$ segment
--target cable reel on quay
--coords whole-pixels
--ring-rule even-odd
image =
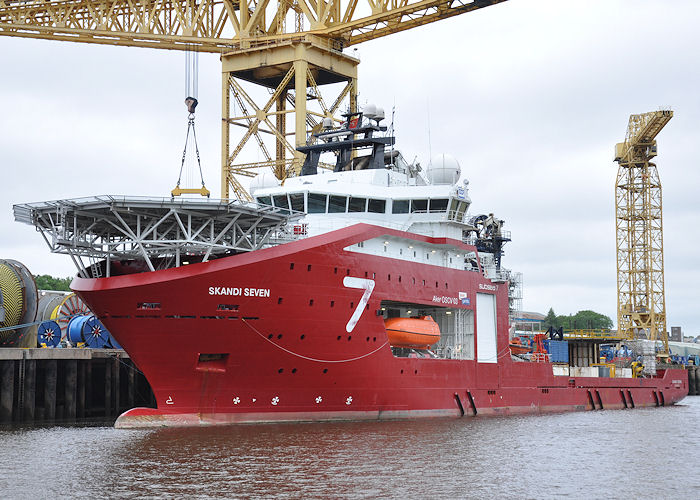
[[[37,287],[32,275],[24,265],[14,260],[5,259],[0,261],[0,347],[36,347],[36,335],[31,335],[33,325],[18,327],[34,321],[38,310],[38,296]]]

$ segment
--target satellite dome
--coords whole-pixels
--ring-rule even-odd
[[[371,103],[369,103],[364,106],[363,110],[363,114],[366,118],[370,119],[374,119],[377,113],[377,106]]]
[[[257,190],[274,187],[277,187],[281,185],[280,181],[270,172],[263,172],[254,177],[251,182],[249,188],[251,195],[254,195]]]
[[[385,118],[385,113],[383,108],[381,107],[377,107],[376,110],[375,117],[375,121],[376,119],[377,123],[381,121]]]
[[[461,168],[459,162],[452,155],[446,154],[438,154],[433,157],[427,169],[427,177],[431,184],[455,184],[459,179],[461,172]]]

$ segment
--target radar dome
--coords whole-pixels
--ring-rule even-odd
[[[268,188],[277,187],[281,185],[280,181],[270,172],[263,172],[254,177],[251,182],[249,188],[251,195],[254,195],[257,190]]]
[[[459,162],[452,155],[446,154],[439,154],[434,156],[426,170],[428,179],[431,184],[455,184],[459,179],[461,172],[461,168]]]
[[[385,113],[383,108],[381,107],[377,107],[375,116],[375,120],[378,122],[379,122],[385,119]]]
[[[366,118],[370,119],[374,119],[376,115],[377,111],[377,108],[375,104],[369,103],[364,106],[363,110],[363,114]]]

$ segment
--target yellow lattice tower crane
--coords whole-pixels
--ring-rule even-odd
[[[113,45],[212,52],[222,54],[222,142],[221,197],[228,200],[230,188],[241,200],[250,198],[235,175],[253,176],[263,167],[270,167],[281,180],[300,169],[304,156],[295,150],[325,118],[334,118],[346,98],[351,111],[357,111],[357,59],[342,51],[349,46],[506,1],[500,0],[141,0],[0,0],[0,35]],[[252,163],[241,163],[242,153],[252,138],[264,160]],[[263,100],[245,90],[244,82],[269,90]],[[243,127],[242,139],[231,149],[232,126]],[[341,88],[331,97],[324,97],[319,87],[331,85]],[[274,154],[264,138],[263,134],[274,140]],[[287,115],[293,115],[293,127],[287,127]]]
[[[618,330],[621,336],[631,339],[644,338],[662,341],[668,354],[668,340],[666,326],[664,279],[662,207],[661,185],[656,165],[650,161],[657,153],[656,136],[674,115],[670,109],[652,112],[630,116],[625,142],[616,144],[615,161],[619,164],[615,191],[616,205],[617,280],[618,294]]]

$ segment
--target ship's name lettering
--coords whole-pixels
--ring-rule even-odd
[[[435,295],[432,300],[436,303],[448,304],[452,304],[454,305],[458,304],[458,298],[454,297],[443,296],[439,296]]]
[[[497,291],[497,287],[496,285],[484,284],[479,284],[478,287],[481,290]]]
[[[258,297],[270,297],[270,289],[256,288],[228,287],[209,287],[209,295],[224,295],[235,296]]]

